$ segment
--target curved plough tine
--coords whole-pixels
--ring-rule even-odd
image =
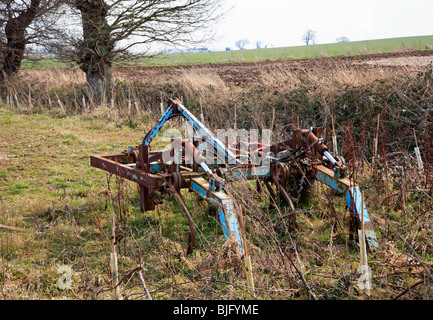
[[[251,291],[254,291],[254,285],[252,271],[251,259],[248,253],[246,245],[245,231],[242,222],[241,213],[237,214],[233,199],[221,189],[217,190],[213,189],[213,184],[201,177],[191,179],[191,189],[212,204],[218,206],[218,215],[227,241],[231,241],[236,244],[236,250],[239,257],[244,259],[248,286]]]
[[[171,186],[171,190],[181,204],[187,216],[187,217],[189,224],[190,232],[188,241],[187,254],[192,254],[195,247],[196,239],[195,233],[194,224],[192,217],[182,195],[181,195],[180,191],[176,189],[172,184]]]

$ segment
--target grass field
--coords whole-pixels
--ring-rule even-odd
[[[193,53],[185,53],[163,54],[150,58],[142,58],[138,56],[129,62],[121,61],[116,66],[153,66],[174,65],[197,64],[251,62],[269,60],[274,61],[292,59],[297,59],[359,55],[363,54],[382,53],[400,51],[433,49],[433,35],[431,36],[425,36],[394,38],[374,40],[358,41],[342,43],[319,44],[315,45],[273,48],[209,52]],[[73,63],[55,59],[41,59],[36,61],[25,60],[23,63],[23,68],[32,69],[57,68],[70,67]]]
[[[420,36],[418,37],[413,37],[395,38],[341,43],[321,44],[305,46],[242,50],[236,50],[216,52],[189,53],[162,55],[143,62],[142,64],[157,65],[196,64],[201,63],[220,63],[243,62],[250,62],[268,60],[274,61],[279,60],[313,58],[343,56],[348,56],[373,53],[380,53],[409,50],[421,50],[433,48],[433,36]]]

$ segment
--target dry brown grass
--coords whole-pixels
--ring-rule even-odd
[[[64,69],[26,69],[20,70],[19,76],[22,81],[30,83],[34,85],[44,86],[45,88],[49,89],[53,87],[72,86],[82,85],[86,83],[86,78],[84,72],[77,68],[66,68]]]
[[[222,95],[226,94],[229,89],[226,83],[222,80],[220,76],[214,72],[207,70],[198,69],[198,70],[193,69],[191,70],[184,70],[178,78],[177,76],[175,81],[185,90],[185,94],[192,96],[197,95],[204,99],[209,96],[209,92],[217,92]]]
[[[212,95],[208,92],[217,92],[221,95],[226,95],[229,91],[236,92],[238,88],[247,89],[259,85],[269,89],[273,88],[290,91],[298,87],[307,85],[313,86],[323,94],[326,94],[347,86],[359,86],[382,80],[386,81],[416,74],[431,61],[432,56],[407,56],[397,57],[393,56],[384,58],[367,56],[363,59],[344,59],[332,58],[256,63],[179,67],[119,68],[114,68],[113,73],[115,81],[129,85],[135,83],[148,83],[155,87],[169,84],[180,87],[189,95],[199,95],[203,100]],[[6,88],[12,92],[11,99],[14,103],[23,101],[23,105],[28,105],[33,97],[35,101],[45,101],[45,107],[52,108],[52,103],[57,104],[57,95],[67,109],[69,103],[82,104],[84,92],[81,88],[85,87],[85,74],[78,68],[65,69],[21,70],[19,82],[11,78]],[[70,94],[72,89],[74,97],[68,101],[63,101],[62,96],[66,93]],[[40,99],[39,95],[45,95],[45,99]],[[137,96],[140,92],[132,92]],[[122,98],[129,100],[131,96]],[[56,94],[51,94],[54,89]],[[110,105],[110,100],[105,102]]]
[[[404,66],[413,67],[424,67],[432,63],[433,61],[433,55],[430,56],[412,57],[388,58],[386,59],[380,59],[372,61],[369,61],[365,62],[366,64],[384,66],[399,66],[406,67]]]
[[[271,68],[260,67],[260,76],[255,80],[267,87],[272,87],[287,90],[292,90],[302,85],[309,84],[320,90],[321,93],[326,94],[348,86],[353,87],[369,84],[375,81],[396,79],[404,75],[414,74],[419,71],[419,67],[427,64],[423,63],[408,65],[394,64],[400,68],[388,68],[393,64],[385,65],[379,61],[367,61],[368,66],[357,62],[355,63],[342,60],[329,60],[320,64],[307,67],[301,64],[294,66],[279,64]],[[374,67],[369,66],[374,64]],[[418,59],[419,57],[413,58]]]

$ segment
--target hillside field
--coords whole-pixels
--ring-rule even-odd
[[[408,37],[370,40],[339,43],[321,44],[286,47],[267,48],[242,50],[218,51],[190,53],[182,53],[162,54],[152,57],[143,57],[136,55],[134,59],[122,60],[117,63],[117,66],[153,66],[176,65],[186,65],[247,62],[274,61],[293,59],[300,59],[343,56],[351,56],[381,53],[399,52],[419,50],[429,50],[433,49],[433,35],[424,36]],[[35,61],[24,61],[23,68],[50,68],[69,67],[71,63],[56,59],[42,59]]]

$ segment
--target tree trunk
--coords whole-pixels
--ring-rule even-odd
[[[2,63],[3,67],[0,71],[0,81],[3,81],[4,73],[8,76],[15,74],[19,71],[22,59],[23,59],[25,48],[27,42],[26,35],[26,30],[35,18],[38,11],[41,0],[32,0],[29,7],[15,18],[10,17],[6,23],[5,32],[7,42],[6,43],[3,50],[3,59]]]
[[[83,41],[79,49],[79,61],[81,69],[86,73],[87,86],[89,95],[92,100],[100,101],[109,89],[112,81],[111,62],[111,53],[114,47],[110,38],[110,32],[107,20],[107,16],[108,8],[105,2],[100,0],[76,0],[76,8],[80,10],[82,19],[83,33]]]
[[[90,99],[98,101],[102,99],[106,92],[110,91],[112,80],[112,76],[111,67],[107,67],[103,69],[91,70],[87,70],[86,75],[87,88]]]

